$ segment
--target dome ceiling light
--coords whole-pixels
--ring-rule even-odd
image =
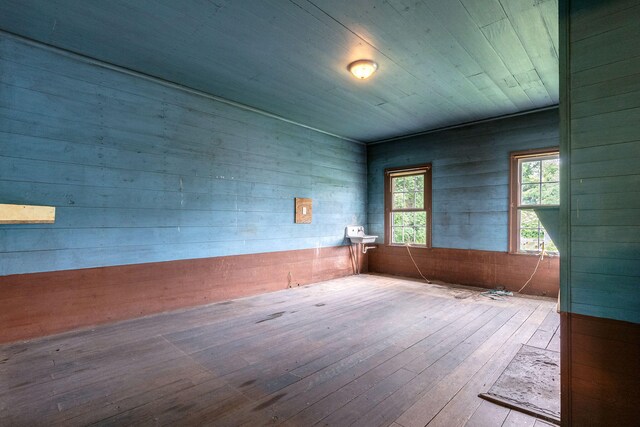
[[[378,64],[371,60],[367,60],[363,59],[352,62],[353,63],[349,64],[348,69],[356,78],[361,79],[366,79],[370,77],[378,68]]]

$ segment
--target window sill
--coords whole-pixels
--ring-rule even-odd
[[[522,252],[510,252],[512,251],[508,252],[509,255],[526,256],[536,257],[540,257],[540,253]],[[553,254],[545,253],[545,258],[548,257],[553,258],[561,256],[558,254]]]
[[[409,245],[410,248],[427,249],[431,249],[431,247],[430,246],[422,245]],[[404,244],[388,243],[384,245],[386,246],[395,247],[406,247],[408,246]]]

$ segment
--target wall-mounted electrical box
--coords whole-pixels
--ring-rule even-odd
[[[312,221],[312,199],[308,198],[295,198],[295,223],[300,224],[310,224]]]
[[[55,207],[47,206],[24,205],[4,204],[0,204],[0,224],[24,224],[47,223],[55,223]]]

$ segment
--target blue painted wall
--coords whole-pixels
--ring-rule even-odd
[[[57,221],[50,225],[0,225],[0,275],[322,247],[342,244],[345,225],[366,222],[366,155],[364,147],[183,91],[95,65],[1,36],[0,50],[0,203],[56,205]],[[313,197],[313,222],[310,226],[293,224],[294,197]]]
[[[399,167],[432,162],[433,204],[433,235],[432,243],[434,247],[496,251],[508,251],[509,163],[510,152],[536,148],[557,147],[559,143],[559,119],[557,109],[548,111],[440,132],[370,146],[368,150],[368,205],[369,233],[384,237],[384,168]]]
[[[640,40],[640,1],[610,1],[577,0],[569,2],[570,8],[567,59],[563,82],[566,110],[562,126],[567,135],[563,142],[563,151],[570,160],[570,167],[565,169],[567,180],[563,209],[566,222],[565,232],[570,242],[568,256],[564,258],[561,268],[562,310],[575,313],[640,323],[640,59],[638,47]]]

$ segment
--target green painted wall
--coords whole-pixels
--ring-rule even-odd
[[[640,0],[624,1],[566,0],[560,10],[569,14],[568,25],[564,30],[564,54],[561,79],[563,85],[562,116],[563,139],[561,151],[565,161],[565,199],[562,207],[569,244],[562,266],[562,306],[565,311],[640,323],[640,48]]]

